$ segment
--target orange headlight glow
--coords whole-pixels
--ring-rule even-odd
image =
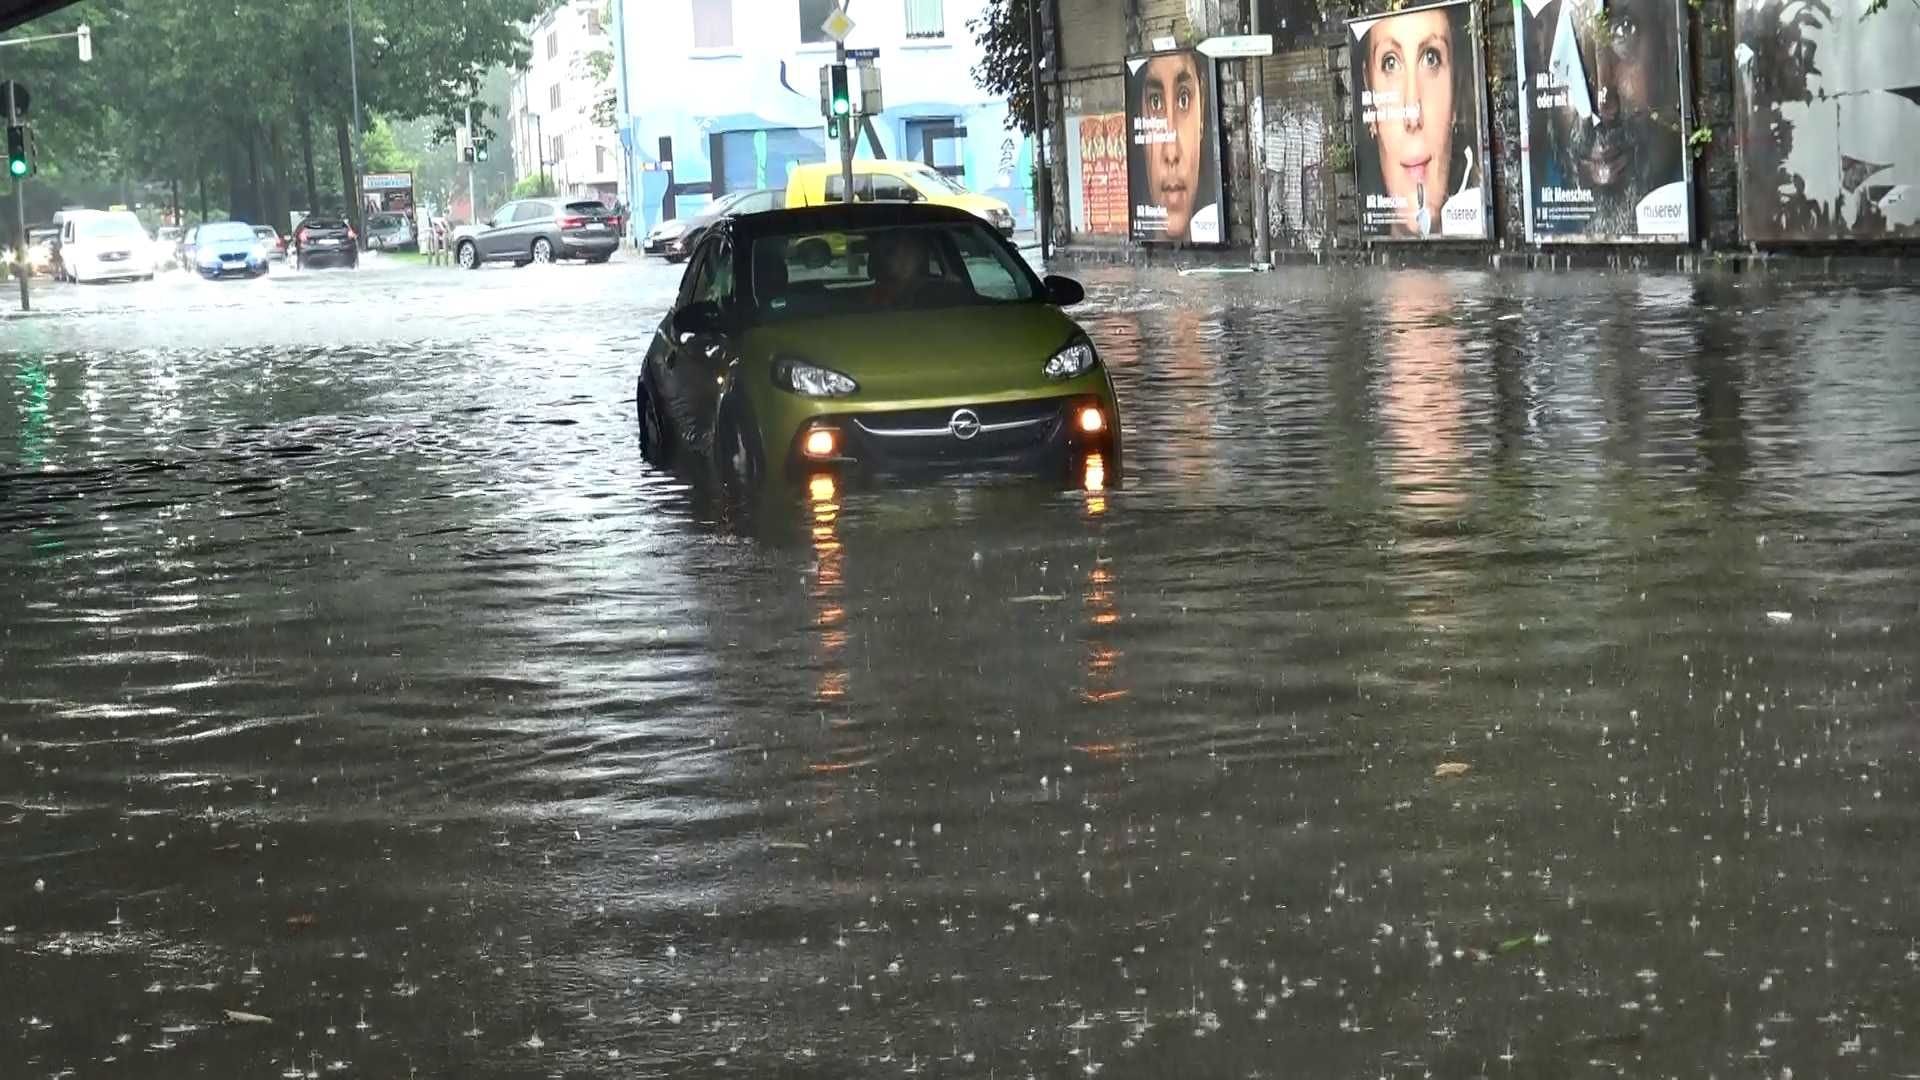
[[[1105,417],[1098,406],[1085,406],[1078,411],[1077,422],[1080,431],[1086,434],[1097,434],[1105,430],[1106,422]]]
[[[837,450],[837,437],[835,432],[828,428],[814,428],[806,435],[803,446],[804,453],[810,457],[821,458],[829,458],[834,456]]]

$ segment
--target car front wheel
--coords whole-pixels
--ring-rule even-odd
[[[636,381],[637,415],[641,448],[643,458],[656,466],[665,467],[671,463],[673,441],[657,397],[650,391],[644,373]]]
[[[456,260],[459,266],[464,269],[477,269],[479,265],[476,246],[472,241],[462,241],[456,249]]]

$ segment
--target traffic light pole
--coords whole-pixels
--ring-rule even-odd
[[[848,108],[848,114],[840,121],[840,155],[844,202],[851,203],[855,201],[853,173],[854,135],[854,109]],[[847,52],[843,38],[837,42],[835,63],[844,69],[847,61]]]
[[[477,223],[477,205],[475,201],[475,187],[474,176],[477,165],[477,144],[473,138],[471,103],[469,100],[465,112],[466,127],[470,147],[476,147],[473,158],[467,162],[468,168],[467,185],[469,200],[469,223]]]
[[[29,279],[31,271],[26,240],[27,236],[24,196],[25,176],[12,178],[16,211],[15,266],[19,282],[21,311],[30,311],[30,290]],[[7,88],[6,114],[9,124],[18,118],[15,103],[14,84],[9,82]]]

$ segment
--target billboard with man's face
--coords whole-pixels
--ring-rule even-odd
[[[1746,237],[1763,242],[1920,236],[1920,5],[1896,2],[1873,12],[1870,0],[1736,0],[1736,123],[1740,147],[1741,228]]]
[[[1529,239],[1535,242],[1686,242],[1693,236],[1688,149],[1681,0],[1522,0],[1516,39],[1519,56],[1524,177]]]
[[[1129,58],[1126,62],[1128,199],[1131,233],[1135,240],[1214,244],[1225,243],[1214,61],[1195,50],[1184,50]]]
[[[1487,239],[1490,233],[1485,164],[1486,94],[1475,30],[1476,6],[1466,0],[1351,21],[1354,143],[1364,237],[1374,240]]]

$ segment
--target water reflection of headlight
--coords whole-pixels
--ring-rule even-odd
[[[1083,475],[1083,489],[1091,493],[1104,491],[1106,484],[1106,474],[1103,456],[1096,453],[1088,456],[1085,461]]]

